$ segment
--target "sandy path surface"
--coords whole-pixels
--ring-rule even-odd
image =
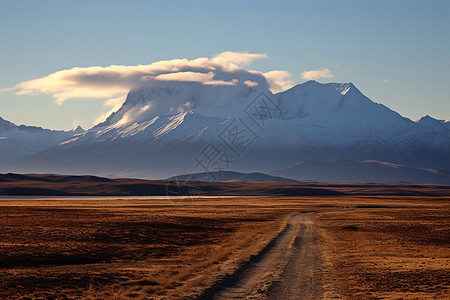
[[[222,285],[217,287],[208,295],[208,299],[320,299],[322,292],[321,266],[322,262],[319,247],[319,237],[312,219],[313,213],[300,213],[291,217],[285,229],[252,261],[236,272],[232,279]]]
[[[310,214],[304,215],[296,222],[300,223],[300,231],[295,240],[293,246],[292,254],[279,280],[271,289],[269,295],[269,299],[320,299],[323,292],[322,287],[322,272],[321,274],[322,262],[319,247],[319,237],[314,225]]]

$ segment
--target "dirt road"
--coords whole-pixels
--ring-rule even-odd
[[[320,299],[322,294],[321,257],[319,247],[319,237],[313,222],[313,213],[300,213],[291,217],[285,229],[256,257],[240,269],[230,278],[225,282],[213,288],[205,298],[215,299]]]

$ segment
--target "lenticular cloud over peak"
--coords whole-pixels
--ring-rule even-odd
[[[266,54],[227,51],[210,58],[204,57],[193,59],[177,59],[160,61],[145,65],[128,66],[122,65],[113,65],[106,67],[95,66],[87,67],[76,67],[55,72],[43,77],[19,83],[15,87],[17,94],[24,95],[51,94],[57,104],[61,104],[68,99],[79,98],[106,99],[123,96],[131,89],[149,85],[153,83],[172,81],[185,82],[198,82],[203,85],[226,86],[243,85],[254,88],[276,92],[291,87],[292,83],[285,79],[291,75],[285,71],[273,71],[266,73],[244,69],[243,66],[251,64],[254,60],[267,58]],[[275,81],[273,77],[274,72],[281,72],[282,76]]]

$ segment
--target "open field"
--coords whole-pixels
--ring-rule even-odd
[[[330,280],[329,284],[344,298],[353,299],[450,299],[450,204],[448,198],[397,198],[393,199],[366,197],[354,199],[353,211],[327,212],[317,215],[316,221],[324,238],[323,251]]]
[[[190,297],[226,299],[229,291],[242,291],[241,286],[249,285],[249,296],[260,299],[282,297],[288,299],[296,293],[314,289],[314,297],[354,299],[397,298],[448,298],[450,285],[450,230],[449,226],[450,198],[440,197],[403,197],[324,196],[320,197],[177,198],[167,199],[129,197],[101,198],[17,198],[0,200],[0,299],[105,299],[160,299]],[[303,290],[298,292],[291,286],[297,282],[302,282]],[[312,277],[314,282],[313,287],[308,282]]]

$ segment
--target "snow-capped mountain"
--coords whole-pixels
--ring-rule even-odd
[[[351,83],[336,83],[326,84],[310,81],[274,95],[266,88],[260,88],[237,82],[233,85],[205,85],[195,82],[154,82],[130,92],[121,109],[114,113],[104,122],[83,133],[75,135],[57,146],[12,164],[8,167],[14,171],[72,173],[87,173],[111,176],[128,176],[154,178],[164,178],[184,173],[215,171],[219,168],[244,172],[265,172],[287,168],[304,160],[330,161],[343,159],[356,161],[373,160],[399,164],[421,168],[450,169],[450,130],[447,124],[426,116],[416,123],[382,105],[375,103],[366,97]]]
[[[85,131],[80,127],[79,127],[71,131],[57,131],[45,129],[40,127],[20,125],[20,126],[14,124],[0,117],[0,165],[35,154],[48,149],[57,145],[61,142],[77,134],[83,133]]]

